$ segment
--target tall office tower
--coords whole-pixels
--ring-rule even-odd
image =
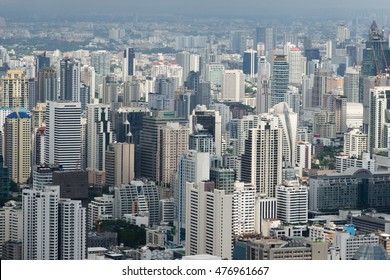
[[[347,43],[350,41],[351,37],[351,32],[349,27],[344,24],[340,24],[337,26],[336,39],[337,43]]]
[[[222,190],[215,189],[213,182],[204,182],[194,183],[186,182],[186,203],[188,206],[185,214],[187,222],[185,228],[187,237],[185,243],[186,255],[208,254],[224,258],[231,259],[233,247],[232,245],[233,238],[232,225],[233,215],[232,211],[233,205],[233,194],[227,194]]]
[[[306,48],[305,46],[305,50],[304,54],[307,59],[307,63],[308,62],[315,60],[321,62],[321,57],[320,52],[318,48]]]
[[[189,70],[192,71],[196,72],[200,72],[201,68],[201,58],[199,54],[190,54],[190,63]]]
[[[349,67],[347,67],[346,72],[344,76],[344,94],[347,98],[348,102],[359,102],[359,70],[355,68]]]
[[[18,244],[17,247],[21,248],[21,244],[23,239],[23,220],[21,202],[9,201],[0,209],[0,256],[2,260],[22,260],[21,250],[15,250],[16,252],[12,254],[8,254],[7,246],[13,244]]]
[[[255,78],[256,75],[258,71],[257,52],[257,51],[251,49],[246,51],[245,50],[243,57],[243,73],[249,76],[249,78]]]
[[[330,112],[326,110],[322,110],[313,114],[313,134],[318,134],[320,137],[334,139],[336,136],[336,131],[335,116],[334,112]]]
[[[301,49],[294,47],[288,49],[287,56],[287,61],[289,65],[289,84],[295,85],[298,86],[302,84],[302,78],[306,73],[306,59],[302,54],[302,53]]]
[[[286,92],[287,92],[289,80],[289,65],[287,59],[285,55],[276,55],[274,59],[272,69],[271,92],[271,107],[281,102],[284,102]]]
[[[311,168],[312,148],[311,142],[297,141],[296,146],[295,153],[296,153],[294,166],[295,166],[299,168],[299,176],[303,177],[303,170],[310,170]]]
[[[226,194],[230,194],[234,192],[234,184],[236,180],[236,173],[234,169],[225,167],[214,167],[210,169],[210,181],[213,181],[215,184],[215,188],[220,190],[224,190]]]
[[[277,217],[277,199],[273,197],[268,197],[264,195],[257,193],[255,197],[255,232],[264,234],[265,232],[263,228],[265,223],[264,224],[265,220],[272,219],[276,219]]]
[[[199,90],[200,74],[199,72],[198,72],[190,71],[184,83],[185,87],[190,90],[193,90],[196,94]]]
[[[196,104],[196,98],[195,93],[191,90],[186,90],[185,88],[181,88],[183,89],[179,91],[177,93],[175,104],[176,112],[178,117],[188,119],[193,109],[195,108]]]
[[[30,176],[31,154],[31,118],[27,113],[16,111],[7,116],[4,126],[5,160],[5,165],[9,167],[10,177],[13,182],[20,184],[26,183]]]
[[[135,157],[134,144],[124,143],[113,143],[109,145],[109,146],[105,154],[106,156],[105,164],[106,178],[106,184],[112,187],[117,186],[123,184],[127,184],[131,182],[135,177],[134,172],[134,159]]]
[[[176,55],[176,60],[179,65],[183,68],[183,72],[182,81],[185,81],[187,78],[190,71],[190,53],[187,51],[181,51],[183,52],[178,52]]]
[[[229,124],[233,117],[233,115],[231,111],[229,106],[223,103],[213,103],[208,106],[209,109],[212,110],[218,111],[221,116],[222,135],[226,135],[225,134],[229,128]]]
[[[283,154],[282,145],[282,131],[279,127],[279,122],[277,117],[271,117],[268,119],[261,120],[258,127],[256,128],[249,129],[247,138],[245,141],[245,150],[242,156],[241,169],[241,180],[247,183],[251,183],[256,186],[257,192],[264,194],[270,197],[275,197],[275,186],[281,183],[282,179],[282,158]]]
[[[95,51],[91,53],[91,66],[94,67],[95,71],[99,74],[103,76],[106,76],[110,74],[110,62],[111,56],[110,52],[103,50],[98,50],[100,51]]]
[[[140,100],[141,96],[141,82],[137,80],[133,80],[131,81],[129,80],[124,83],[123,102],[123,106],[130,106],[132,102],[136,101],[136,102]]]
[[[63,58],[60,63],[60,100],[67,100],[75,102],[80,102],[80,82],[81,81],[80,74],[80,64],[78,61],[69,59],[70,58]]]
[[[59,225],[58,232],[59,236],[58,245],[59,249],[58,256],[59,260],[82,260],[86,258],[87,254],[86,250],[87,246],[86,241],[86,208],[82,207],[81,201],[61,198],[58,204],[58,219]]]
[[[188,145],[189,150],[194,150],[200,152],[206,152],[211,154],[215,154],[215,148],[214,143],[213,136],[208,130],[204,129],[198,129],[194,134],[190,134],[189,137],[189,147]]]
[[[182,229],[184,229],[186,224],[186,182],[194,182],[196,185],[205,180],[209,180],[210,164],[210,154],[206,153],[190,150],[182,154],[180,158],[178,166],[177,175],[175,179],[174,189],[175,211],[175,222],[177,230],[176,238],[175,242],[179,244],[181,241],[186,240],[185,233]]]
[[[127,81],[129,75],[130,76],[134,76],[135,74],[136,64],[135,53],[133,48],[126,48],[128,49],[124,50],[123,56],[122,69],[122,80],[123,82]]]
[[[68,198],[74,200],[80,200],[83,206],[83,207],[87,207],[88,201],[88,191],[89,187],[88,180],[88,172],[81,170],[54,170],[53,174],[52,185],[58,185],[60,188],[60,198]]]
[[[187,125],[182,125],[179,123],[169,122],[165,125],[158,126],[157,143],[158,143],[157,148],[156,166],[157,174],[156,182],[160,185],[166,185],[173,186],[175,177],[177,172],[177,168],[179,159],[182,153],[184,153],[188,148],[188,143],[189,129]]]
[[[196,134],[200,130],[205,129],[212,135],[213,135],[215,150],[216,155],[221,156],[222,154],[222,121],[220,116],[219,111],[211,110],[207,110],[206,106],[197,106],[193,111],[189,119],[189,126],[191,134]]]
[[[84,64],[81,68],[81,80],[84,85],[89,87],[90,98],[89,96],[90,103],[98,103],[99,99],[99,96],[95,96],[96,92],[96,84],[97,82],[96,75],[94,67],[89,66]]]
[[[234,235],[238,236],[244,234],[249,234],[255,232],[255,202],[256,188],[254,185],[237,181],[234,183],[233,204],[232,210],[233,214],[232,228]]]
[[[299,120],[301,109],[301,93],[299,92],[299,88],[298,88],[294,86],[288,86],[288,88],[287,92],[285,96],[285,103],[287,103],[290,108],[296,113],[298,117],[298,122]]]
[[[158,170],[156,165],[157,157],[157,146],[158,128],[160,125],[164,125],[170,122],[178,122],[181,124],[186,124],[188,120],[181,118],[176,118],[174,112],[164,111],[153,111],[152,116],[145,116],[143,119],[143,128],[141,132],[140,148],[141,150],[141,177],[147,178],[156,181],[157,175]]]
[[[86,116],[83,111],[83,115],[82,115],[80,120],[81,128],[80,132],[81,136],[81,140],[80,157],[80,164],[79,168],[85,170],[87,167],[87,144],[88,146],[87,139],[87,120]]]
[[[206,81],[209,81],[213,89],[217,89],[221,87],[222,85],[223,78],[223,74],[225,70],[225,68],[223,64],[215,63],[210,63],[206,68]]]
[[[80,96],[81,110],[82,112],[86,111],[88,104],[92,103],[91,102],[91,94],[90,90],[91,90],[89,86],[88,86],[83,83],[81,83],[80,86]]]
[[[353,129],[348,132],[344,134],[344,148],[343,152],[349,156],[349,157],[362,158],[363,153],[367,153],[368,151],[368,135],[361,132],[360,129]]]
[[[56,171],[61,171],[63,167],[56,165],[46,165],[42,164],[44,165],[37,165],[33,167],[32,175],[33,179],[33,187],[37,189],[41,189],[45,187],[45,186],[49,186],[53,185],[53,173]]]
[[[156,80],[155,86],[156,88],[156,93],[149,93],[148,97],[149,99],[149,108],[153,110],[160,110],[175,111],[175,93],[176,87],[175,78],[168,78],[164,76],[159,76]]]
[[[211,83],[206,81],[202,81],[202,79],[199,84],[199,89],[197,93],[196,94],[196,104],[200,105],[204,105],[208,106],[211,102]]]
[[[237,31],[232,31],[231,34],[231,50],[236,53],[242,53],[246,50],[248,49],[248,39],[250,38],[250,35],[248,31],[244,30],[239,30]],[[252,43],[249,47],[252,48],[253,48],[253,40]]]
[[[328,111],[333,112],[335,116],[336,132],[337,133],[343,133],[347,132],[347,98],[344,97],[346,96],[333,95],[329,95],[327,99],[327,103],[329,103],[325,106],[327,107]]]
[[[294,166],[295,162],[295,146],[297,135],[298,121],[298,117],[287,104],[284,102],[274,105],[270,111],[272,115],[277,117],[279,121],[279,126],[282,130],[282,147],[283,161],[289,163],[288,166]]]
[[[323,99],[324,95],[328,93],[329,89],[328,81],[332,76],[332,71],[327,69],[319,68],[315,71],[314,77],[314,81],[312,93],[312,102],[311,107],[316,108],[321,108],[323,105]]]
[[[114,200],[113,195],[108,195],[104,194],[100,197],[95,197],[88,205],[88,213],[87,226],[89,230],[91,230],[96,226],[98,225],[98,221],[104,217],[107,217],[112,218],[113,216],[113,204]]]
[[[223,76],[222,90],[221,97],[222,100],[227,101],[243,102],[245,97],[245,76],[241,70],[225,70]]]
[[[38,72],[38,82],[37,84],[38,86],[36,94],[36,102],[39,103],[44,103],[48,100],[49,100],[53,101],[58,99],[58,86],[57,73],[55,69],[53,68],[45,67],[41,67]]]
[[[103,79],[103,83],[102,88],[103,89],[102,94],[102,102],[103,104],[107,104],[109,105],[114,102],[118,102],[118,97],[117,84],[112,76],[107,76]]]
[[[265,56],[261,56],[259,59],[258,74],[258,82],[257,80],[258,87],[258,91],[256,97],[256,110],[257,114],[266,113],[268,113],[268,111],[271,106],[271,83],[270,79],[271,75],[271,69],[269,61],[268,63]]]
[[[8,167],[4,165],[3,157],[0,153],[0,197],[1,199],[5,199],[9,197],[10,193],[10,178],[9,167]]]
[[[111,110],[110,105],[102,104],[88,104],[87,121],[87,167],[101,171],[105,171],[105,162],[106,158],[105,155],[108,145],[112,143],[114,138],[114,134],[112,130],[112,121]]]
[[[263,42],[265,46],[265,50],[266,52],[270,51],[274,49],[276,44],[276,37],[273,28],[269,27],[259,27],[257,28],[256,29],[256,43]]]
[[[370,98],[370,104],[369,127],[368,135],[369,143],[369,150],[372,155],[373,149],[384,148],[388,146],[388,144],[385,140],[384,128],[386,123],[388,122],[387,117],[388,111],[390,108],[389,104],[390,96],[390,87],[376,87],[371,89]]]
[[[277,210],[277,217],[282,221],[289,224],[306,224],[308,220],[308,188],[302,185],[297,181],[286,181],[281,185],[276,186]]]
[[[366,47],[363,51],[363,57],[361,74],[363,77],[372,76],[376,76],[381,73],[385,73],[386,69],[390,63],[390,52],[389,43],[387,39],[385,38],[384,31],[379,29],[375,21],[373,21],[369,31],[369,38],[366,42]]]
[[[41,54],[36,56],[36,64],[35,62],[36,68],[35,73],[38,74],[39,70],[43,67],[50,67],[50,57],[46,56],[46,52],[44,52]]]
[[[233,139],[238,139],[235,142],[233,150],[233,154],[236,156],[240,156],[244,153],[245,149],[245,139],[247,139],[248,135],[248,131],[253,128],[257,128],[260,121],[260,117],[257,115],[247,115],[249,116],[245,116],[241,119],[233,119],[230,124],[230,138]]]
[[[80,103],[68,101],[48,101],[46,109],[46,119],[45,142],[45,164],[58,164],[63,166],[64,170],[75,169],[80,166],[81,156],[80,151],[81,153],[81,108]]]
[[[58,260],[59,238],[58,225],[59,218],[58,211],[58,206],[60,195],[59,190],[59,186],[46,186],[41,189],[24,189],[22,193],[23,229],[23,260]]]
[[[38,81],[35,79],[37,78],[29,78],[28,83],[28,95],[29,100],[28,101],[28,106],[27,108],[30,112],[34,106],[35,108],[36,102],[37,94],[37,89]]]
[[[29,108],[29,80],[24,74],[22,70],[8,70],[5,75],[6,76],[1,77],[1,83],[2,97],[0,106],[3,107],[10,108],[21,107],[27,109]]]

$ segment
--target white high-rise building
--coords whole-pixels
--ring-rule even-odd
[[[352,102],[356,103],[359,102],[359,81],[360,73],[358,69],[350,67],[347,67],[344,77],[344,94],[347,98],[348,102]]]
[[[369,145],[369,149],[371,153],[375,149],[387,147],[387,143],[385,143],[384,138],[384,128],[386,121],[386,110],[389,109],[387,97],[390,95],[390,87],[376,87],[370,90],[370,103],[369,126],[368,137]]]
[[[338,43],[339,42],[342,43],[346,41],[350,40],[351,32],[349,27],[343,24],[339,24],[337,27],[336,39]]]
[[[176,179],[175,180],[174,190],[175,210],[175,221],[177,225],[178,238],[176,241],[180,244],[180,229],[185,228],[186,220],[186,182],[193,182],[198,185],[200,182],[205,180],[209,180],[210,172],[210,153],[199,152],[192,150],[190,150],[184,153],[183,153],[179,161]]]
[[[255,200],[256,188],[254,185],[237,181],[234,183],[233,204],[233,231],[235,235],[239,235],[249,233],[255,233]]]
[[[111,116],[111,110],[110,105],[102,104],[88,104],[87,127],[87,139],[88,143],[87,148],[87,167],[90,168],[101,171],[105,171],[105,165],[106,153],[107,147],[111,144],[113,140],[113,136]]]
[[[367,134],[365,134],[358,129],[354,129],[344,134],[344,152],[348,157],[352,157],[361,158],[363,154],[363,153],[368,152],[368,138]]]
[[[47,186],[40,189],[24,189],[22,194],[23,224],[23,259],[28,260],[58,260],[58,248],[59,244],[58,231],[59,219],[58,210],[58,206],[60,194],[60,186]]]
[[[299,176],[303,176],[303,169],[307,170],[311,169],[311,161],[312,149],[312,145],[310,142],[298,141],[296,144],[295,154],[296,152],[295,161],[295,166],[297,166],[299,170]]]
[[[200,70],[200,55],[198,54],[191,54],[190,57],[190,64],[189,71],[199,72]]]
[[[297,86],[302,84],[302,79],[306,74],[306,57],[303,56],[302,53],[301,49],[298,48],[293,45],[288,45],[289,47],[287,53],[286,53],[289,66],[289,84],[297,85]]]
[[[186,182],[186,203],[188,206],[186,210],[186,240],[185,245],[186,251],[186,255],[190,255],[207,254],[229,259],[232,259],[233,241],[232,222],[233,216],[232,212],[233,206],[233,194],[225,194],[225,190],[218,190],[214,188],[214,182],[201,182],[197,184]]]
[[[59,222],[59,259],[64,260],[81,260],[86,258],[86,213],[86,209],[81,205],[81,201],[68,199],[60,199],[59,204],[59,214],[58,218]]]
[[[300,185],[298,181],[285,181],[283,185],[276,186],[277,210],[277,217],[282,221],[291,224],[303,224],[307,223],[308,217],[308,190],[306,186]]]
[[[245,76],[242,71],[243,70],[225,70],[223,75],[223,79],[221,99],[227,101],[231,101],[240,102],[244,101],[245,95]]]
[[[217,63],[210,63],[206,68],[206,81],[209,81],[211,84],[212,88],[219,88],[222,86],[223,76],[225,69],[224,65]]]
[[[255,201],[255,232],[259,234],[260,233],[264,233],[264,228],[263,230],[265,220],[272,219],[276,219],[277,217],[277,199],[273,197],[268,197],[260,194],[256,194]]]
[[[81,105],[79,102],[63,101],[48,101],[46,109],[46,119],[45,142],[45,150],[44,155],[46,164],[55,164],[62,165],[64,170],[68,170],[80,168],[81,160]]]
[[[3,246],[6,242],[10,241],[21,242],[23,238],[23,221],[22,210],[21,205],[14,201],[8,201],[0,210],[0,256],[3,260]]]

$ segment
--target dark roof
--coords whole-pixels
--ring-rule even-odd
[[[371,25],[370,29],[373,30],[377,30],[378,28],[378,27],[375,20],[374,20]]]

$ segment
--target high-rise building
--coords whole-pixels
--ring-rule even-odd
[[[80,102],[80,89],[81,85],[80,84],[81,80],[80,73],[80,64],[78,61],[69,59],[70,58],[63,58],[60,63],[60,100],[66,100],[76,102]]]
[[[243,102],[245,97],[245,76],[241,70],[225,70],[223,76],[222,90],[221,99],[226,101],[230,101]]]
[[[59,260],[82,260],[87,257],[86,230],[86,208],[82,207],[81,202],[82,201],[60,198],[58,205],[58,220],[59,224],[58,231],[58,245],[59,249],[58,256]]]
[[[308,219],[308,189],[306,186],[300,185],[298,181],[286,181],[281,185],[276,186],[277,210],[277,217],[282,221],[289,224],[306,224]]]
[[[130,106],[132,102],[137,101],[139,101],[141,97],[141,83],[137,80],[132,80],[128,79],[124,84],[123,101],[123,106]]]
[[[176,55],[176,60],[179,65],[183,68],[182,79],[182,81],[185,81],[187,78],[190,71],[190,53],[187,51],[181,51],[183,52],[178,52]]]
[[[1,77],[1,84],[2,96],[0,105],[1,107],[12,108],[21,107],[27,109],[29,108],[29,80],[24,74],[22,70],[8,70],[5,75],[6,76]]]
[[[46,109],[46,119],[45,142],[45,164],[61,164],[64,170],[75,169],[80,166],[81,162],[81,106],[79,102],[63,101],[48,101]]]
[[[267,52],[274,49],[276,44],[275,45],[276,40],[274,29],[270,27],[260,27],[256,28],[256,43],[262,42],[265,46],[265,51],[267,51]]]
[[[247,75],[251,78],[253,78],[256,76],[258,68],[257,55],[257,51],[251,49],[246,51],[245,50],[243,57],[243,73]]]
[[[303,169],[308,170],[312,169],[311,168],[312,148],[311,142],[297,141],[296,146],[296,153],[295,160],[296,160],[295,164],[299,169],[299,176],[303,176]]]
[[[0,153],[0,198],[5,199],[9,197],[10,193],[10,178],[9,169],[8,167],[4,165],[3,157]]]
[[[5,204],[0,210],[0,256],[2,260],[9,259],[14,259],[12,258],[7,258],[3,252],[6,251],[4,247],[6,247],[8,242],[16,242],[21,243],[23,236],[23,220],[21,202],[10,201],[5,203]],[[14,258],[17,259],[22,259],[20,258]]]
[[[28,260],[57,260],[58,258],[59,241],[58,228],[59,217],[58,212],[58,206],[60,194],[59,191],[59,186],[47,186],[41,189],[24,189],[22,194],[23,224],[23,259]]]
[[[258,194],[256,194],[255,201],[255,232],[258,233],[265,233],[264,227],[266,219],[267,220],[272,219],[276,219],[277,217],[277,199],[274,197],[268,197],[264,195]]]
[[[302,53],[301,49],[293,46],[290,47],[292,48],[288,48],[287,55],[287,61],[289,65],[289,84],[295,85],[298,86],[302,84],[302,79],[303,77],[306,73],[306,59],[302,54]]]
[[[111,109],[109,105],[103,104],[88,104],[87,121],[87,167],[101,171],[105,170],[106,151],[109,144],[113,142],[114,137],[112,129],[112,122]]]
[[[242,156],[241,169],[241,180],[247,183],[251,183],[256,186],[256,191],[271,197],[275,197],[275,186],[281,183],[282,179],[282,129],[279,128],[279,121],[277,117],[271,117],[268,119],[264,119],[260,121],[258,127],[249,129],[248,136],[245,141],[245,150]]]
[[[179,161],[176,179],[175,180],[174,190],[175,210],[175,221],[177,228],[176,242],[180,243],[181,241],[186,239],[185,232],[181,229],[184,229],[186,224],[186,182],[193,182],[198,185],[200,182],[205,180],[209,180],[210,172],[210,153],[199,152],[190,150],[184,153],[183,153]]]
[[[31,159],[31,117],[25,112],[16,111],[7,116],[4,127],[5,158],[5,165],[9,167],[10,177],[15,183],[26,183],[30,176],[31,170],[30,171]]]
[[[359,72],[356,68],[348,67],[347,66],[346,72],[344,76],[344,94],[347,98],[348,102],[359,102],[359,77],[360,73]]]
[[[151,116],[147,116],[143,118],[143,128],[141,132],[141,139],[140,143],[141,155],[141,177],[148,178],[155,181],[157,177],[157,172],[158,172],[156,163],[157,161],[157,148],[158,144],[157,142],[158,128],[160,125],[164,125],[170,122],[178,122],[182,124],[188,123],[186,119],[180,118],[175,117],[175,113],[168,111],[154,111]]]
[[[314,77],[314,81],[312,93],[312,102],[311,106],[315,108],[321,108],[323,105],[323,96],[328,93],[329,90],[328,85],[328,80],[332,77],[332,73],[330,70],[326,69],[318,68],[315,72]]]
[[[281,102],[284,102],[286,93],[288,88],[289,78],[289,65],[287,59],[285,55],[277,55],[274,59],[272,69],[271,93],[271,107]]]
[[[335,116],[334,112],[330,112],[326,110],[322,110],[314,113],[313,118],[313,134],[317,134],[319,136],[323,138],[327,138],[334,139],[336,136],[336,131]]]
[[[255,232],[255,216],[256,218],[255,209],[255,201],[256,187],[249,183],[245,183],[236,181],[234,184],[232,215],[233,215],[232,228],[234,235],[238,236],[244,234],[250,234]]]
[[[126,80],[127,82],[128,76],[134,76],[135,74],[136,64],[135,53],[133,48],[126,48],[128,49],[124,50],[123,56],[122,69],[122,79],[125,83]]]
[[[106,180],[106,184],[111,187],[129,183],[133,180],[135,176],[134,171],[134,156],[135,158],[134,144],[124,143],[113,143],[109,145],[109,146],[105,154],[106,157],[105,162]]]
[[[33,167],[32,178],[33,176],[33,187],[37,189],[41,189],[45,187],[46,186],[51,186],[53,182],[53,172],[62,170],[62,167],[57,165],[46,165],[42,164],[44,165],[37,165]]]
[[[223,74],[225,70],[225,68],[223,64],[215,63],[210,63],[206,68],[206,81],[208,81],[211,83],[211,87],[214,88],[219,88],[222,86],[223,78]]]
[[[38,86],[36,94],[36,98],[35,102],[38,103],[44,103],[48,100],[53,101],[58,99],[58,88],[57,71],[53,68],[45,67],[41,67],[38,72],[38,80],[37,84]]]
[[[98,221],[105,218],[113,218],[113,206],[114,200],[113,195],[108,195],[104,194],[100,197],[95,197],[88,205],[88,218],[87,225],[90,230],[97,226],[98,226]]]
[[[210,169],[210,181],[213,181],[215,184],[215,188],[218,189],[226,191],[224,192],[228,194],[235,192],[234,191],[234,184],[236,180],[236,174],[235,170],[231,168],[221,167],[214,167]]]
[[[46,56],[46,52],[45,52],[41,54],[36,56],[36,69],[35,73],[38,74],[39,70],[43,67],[50,67],[50,57]]]
[[[111,56],[110,52],[103,50],[99,50],[91,53],[91,66],[94,67],[94,68],[96,72],[104,77],[110,74],[110,62]]]
[[[386,136],[384,132],[385,123],[389,122],[388,121],[387,116],[387,110],[390,109],[389,101],[390,99],[390,87],[376,87],[370,90],[370,103],[369,126],[368,136],[369,144],[369,150],[371,154],[374,149],[383,148],[387,147],[389,143],[385,142]]]
[[[157,140],[157,150],[156,165],[157,175],[156,182],[162,185],[166,185],[173,186],[175,177],[177,172],[178,162],[182,153],[188,149],[188,140],[189,130],[188,126],[182,125],[179,123],[169,122],[165,125],[161,125],[158,129]]]
[[[336,39],[337,43],[348,43],[351,37],[351,32],[349,27],[344,24],[340,24],[337,26]]]
[[[185,213],[186,221],[185,227],[187,236],[185,244],[186,250],[186,255],[208,254],[230,259],[232,258],[233,242],[232,222],[233,218],[233,194],[227,194],[222,190],[215,189],[213,182],[198,182],[200,183],[186,182],[186,200],[187,208]]]
[[[268,63],[265,56],[261,56],[259,59],[258,82],[257,80],[258,86],[258,91],[256,97],[256,110],[257,114],[266,113],[268,113],[268,111],[271,106],[271,83],[270,79],[271,75],[271,67],[269,61]]]
[[[363,153],[367,153],[368,151],[368,135],[363,133],[358,129],[354,129],[344,134],[344,148],[343,152],[349,157],[362,158]]]

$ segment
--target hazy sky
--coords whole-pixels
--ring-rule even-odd
[[[328,13],[333,11],[338,14],[345,13],[349,15],[351,11],[363,9],[390,10],[390,0],[327,0],[323,1],[311,0],[236,0],[155,0],[82,0],[0,0],[0,15],[6,16],[7,13],[14,13],[17,11],[22,14],[59,14],[63,13],[72,14],[94,14],[98,13],[129,14],[136,12],[140,14],[162,13],[179,14],[194,14],[237,15],[241,16],[246,14],[251,15],[261,15],[265,13],[297,14],[301,15],[307,12],[316,13],[320,16],[326,11]]]

